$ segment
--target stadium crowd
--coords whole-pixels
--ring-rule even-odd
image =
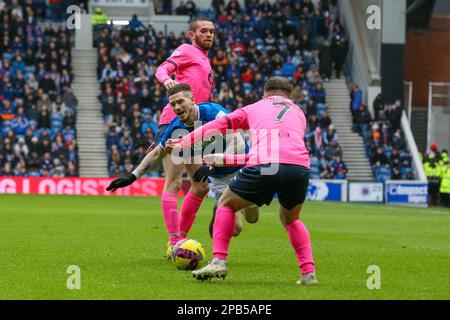
[[[382,94],[380,93],[373,102],[373,117],[362,99],[362,92],[356,83],[351,86],[350,96],[351,98],[350,108],[353,118],[353,131],[358,133],[363,137],[365,144],[365,150],[371,164],[374,177],[376,181],[381,182],[388,180],[414,180],[415,176],[412,167],[412,157],[407,147],[405,138],[401,128],[401,118],[403,109],[400,100],[393,102],[384,103],[382,100]]]
[[[77,100],[72,91],[71,84],[73,79],[70,54],[71,50],[70,35],[64,24],[53,26],[42,21],[48,13],[45,1],[5,1],[3,9],[0,14],[0,176],[50,176],[57,177],[78,175],[78,159],[76,137],[76,114]]]
[[[322,1],[321,6],[316,6],[309,0],[292,3],[279,0],[273,4],[266,2],[248,1],[242,9],[237,1],[233,0],[224,5],[223,1],[214,1],[212,10],[196,10],[193,15],[208,16],[215,22],[216,34],[211,55],[211,64],[214,71],[215,85],[211,100],[232,111],[256,101],[262,94],[263,83],[269,76],[278,75],[289,78],[294,86],[293,99],[307,113],[308,129],[306,140],[312,156],[312,178],[345,179],[347,171],[335,129],[327,112],[326,93],[322,84],[324,77],[330,78],[333,64],[338,77],[342,64],[331,57],[338,56],[343,62],[340,52],[345,54],[346,40],[339,22],[336,6],[333,1]],[[98,78],[101,85],[100,99],[105,122],[108,128],[107,139],[110,175],[114,176],[131,170],[142,159],[149,144],[153,141],[162,108],[168,102],[165,93],[154,75],[158,66],[167,58],[176,47],[189,41],[187,34],[182,32],[178,37],[172,32],[165,36],[150,26],[144,28],[135,15],[128,26],[120,29],[115,26],[96,29],[95,41],[98,48]],[[324,55],[326,64],[319,61],[317,52],[323,52],[324,46],[330,49]],[[151,174],[157,176],[159,171]]]

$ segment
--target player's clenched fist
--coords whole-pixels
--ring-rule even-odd
[[[177,84],[177,82],[169,78],[170,79],[165,80],[164,82],[164,86],[166,90],[167,90],[173,87]]]
[[[222,165],[223,165],[224,161],[224,154],[217,153],[215,154],[208,154],[203,156],[203,160],[204,164],[211,166]]]
[[[105,189],[108,191],[112,191],[113,192],[118,189],[121,188],[125,187],[132,184],[136,179],[136,177],[132,172],[124,177],[119,178],[111,182],[109,186]]]

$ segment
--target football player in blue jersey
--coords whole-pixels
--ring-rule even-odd
[[[201,184],[207,184],[207,177],[211,182],[215,194],[216,203],[224,191],[241,167],[237,166],[211,166],[202,164],[202,158],[204,154],[211,153],[226,154],[242,154],[249,151],[242,134],[238,133],[226,138],[222,136],[217,136],[207,141],[203,141],[201,145],[192,147],[191,154],[184,154],[177,160],[172,153],[173,161],[184,161],[187,172],[191,179],[191,187],[183,202],[179,224],[171,223],[166,226],[170,237],[175,237],[179,240],[186,238],[195,218],[202,201],[206,194],[204,190],[209,190]],[[128,186],[153,168],[166,153],[164,149],[168,139],[179,138],[201,125],[226,115],[228,111],[218,104],[212,103],[203,103],[195,104],[191,89],[187,84],[180,83],[168,90],[169,102],[177,116],[169,125],[165,133],[159,141],[155,141],[156,147],[150,152],[146,156],[132,173],[112,181],[106,190],[111,191]],[[257,221],[259,213],[258,206],[245,208],[242,212],[248,222],[253,223]],[[238,235],[242,229],[242,223],[241,216],[236,215],[234,235]],[[170,257],[173,245],[169,245],[166,255]],[[212,228],[215,217],[214,213],[210,225],[210,235],[212,235]],[[171,221],[170,217],[165,217],[167,221]],[[177,210],[172,214],[178,214]],[[179,219],[172,219],[173,222]]]

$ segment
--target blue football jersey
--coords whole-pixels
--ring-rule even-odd
[[[159,144],[161,148],[164,148],[168,139],[178,139],[191,132],[195,129],[204,124],[226,115],[228,111],[220,105],[208,102],[198,104],[199,117],[193,126],[187,126],[177,117],[171,121],[164,134]],[[226,147],[226,143],[225,139],[220,139],[220,141],[216,141],[215,137],[210,138],[202,141],[202,145],[198,147],[202,148],[202,153],[205,149],[212,150],[220,150],[224,152]],[[237,171],[242,167],[216,167],[215,174],[211,176],[214,177],[219,178]],[[248,152],[249,148],[246,143],[245,152]],[[193,154],[195,154],[195,149],[198,146],[193,146]]]

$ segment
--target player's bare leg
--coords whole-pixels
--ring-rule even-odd
[[[207,182],[195,182],[192,178],[195,172],[199,169],[201,165],[197,164],[186,164],[186,169],[191,179],[191,186],[189,191],[185,197],[183,201],[180,218],[180,238],[185,239],[192,226],[195,219],[200,206],[204,198],[209,192],[209,187]]]
[[[169,236],[169,241],[165,257],[170,258],[173,246],[179,241],[180,237],[179,230],[178,199],[178,194],[182,185],[182,178],[184,166],[183,164],[177,164],[173,163],[170,156],[165,156],[162,160],[162,162],[165,174],[165,181],[163,193],[161,199],[161,205],[166,226]]]
[[[208,265],[201,269],[193,271],[192,273],[195,278],[199,280],[205,280],[216,277],[217,278],[225,278],[227,274],[226,260],[228,253],[228,249],[231,238],[232,238],[235,226],[235,213],[242,209],[253,205],[254,204],[240,197],[227,188],[219,200],[213,230],[213,260]]]
[[[259,217],[259,209],[256,205],[252,205],[254,206],[247,207],[241,210],[240,213],[236,213],[235,216],[235,227],[233,235],[233,237],[236,237],[242,232],[243,228],[243,222],[242,217],[244,217],[247,222],[253,224],[257,222]]]
[[[306,227],[299,218],[302,206],[301,203],[290,210],[285,208],[281,204],[279,211],[280,220],[288,233],[289,239],[297,257],[297,258],[301,272],[301,279],[296,283],[299,285],[312,285],[317,283],[311,245],[310,236]]]
[[[241,210],[241,212],[248,223],[253,224],[257,222],[259,218],[259,208],[255,205],[254,205]]]
[[[252,224],[256,223],[259,217],[259,209],[256,205],[252,205],[252,206],[245,208],[240,211],[241,214],[237,213],[235,215],[235,228],[233,233],[233,237],[237,237],[243,229],[243,224],[242,217],[243,215],[247,222]],[[209,232],[211,239],[213,236],[213,229],[218,202],[222,194],[216,195],[216,203],[213,210],[213,214],[209,226]]]

